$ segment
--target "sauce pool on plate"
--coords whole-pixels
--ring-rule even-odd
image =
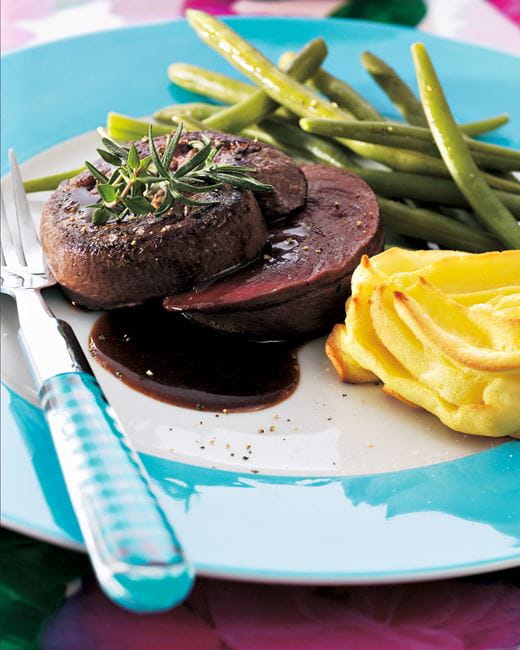
[[[260,409],[278,403],[291,395],[299,382],[299,366],[296,353],[297,347],[284,342],[267,342],[251,341],[239,336],[222,335],[211,331],[178,314],[167,313],[158,303],[106,312],[99,317],[90,334],[89,349],[99,363],[129,386],[158,400],[180,406],[209,411],[243,411]]]

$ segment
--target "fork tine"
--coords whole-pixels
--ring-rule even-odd
[[[18,223],[24,255],[27,263],[28,268],[31,273],[41,274],[45,272],[40,244],[37,238],[36,232],[25,192],[21,175],[14,150],[10,148],[9,153],[9,159],[13,185],[13,190]]]
[[[16,249],[11,233],[11,228],[9,223],[2,193],[1,198],[1,242],[2,264],[6,264],[10,266],[15,267],[20,265],[19,255]]]

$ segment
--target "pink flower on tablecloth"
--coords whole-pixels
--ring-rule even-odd
[[[338,0],[310,0],[284,0],[283,2],[278,0],[263,0],[259,2],[258,0],[235,0],[232,4],[233,10],[237,13],[243,15],[265,15],[288,16],[320,17],[328,15],[341,4]]]
[[[520,589],[511,585],[500,584],[478,584],[450,581],[404,585],[334,589],[318,589],[272,586],[264,586],[208,581],[204,586],[208,608],[214,625],[222,640],[233,650],[364,650],[488,650],[492,648],[517,648],[520,641]]]
[[[235,4],[234,0],[185,0],[183,4],[183,10],[190,9],[196,9],[217,15],[231,15],[236,13],[233,9],[233,5]]]
[[[21,47],[32,39],[33,35],[31,31],[18,24],[21,21],[30,21],[46,17],[52,13],[55,7],[55,0],[39,0],[35,2],[34,0],[3,0],[1,3],[1,39],[2,49],[5,50]]]
[[[520,27],[520,0],[490,0],[492,4],[504,14],[508,17]]]
[[[90,583],[84,591],[69,599],[48,626],[43,637],[43,650],[222,650],[393,650],[463,650],[515,649],[520,641],[520,588],[501,583],[496,579],[492,584],[464,581],[452,581],[371,587],[320,588],[262,585],[200,579],[186,604],[170,612],[157,615],[133,615],[111,604],[94,584]]]
[[[185,0],[183,9],[197,9],[218,15],[234,14],[245,15],[273,15],[296,16],[325,16],[341,3],[337,0],[303,0],[264,0],[260,1],[256,0]]]

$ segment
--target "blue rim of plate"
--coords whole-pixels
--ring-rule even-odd
[[[204,468],[142,455],[161,497],[200,574],[252,580],[312,583],[374,583],[448,577],[520,565],[520,442],[512,441],[473,456],[426,467],[374,475],[334,477],[308,477],[260,475]],[[180,58],[232,74],[220,58],[198,42],[183,20],[97,33],[30,48],[6,55],[2,61],[3,142],[15,147],[22,161],[49,147],[103,123],[109,109],[135,115],[149,114],[160,105],[193,99],[189,93],[172,90],[163,73],[168,63]],[[363,49],[372,49],[393,63],[410,82],[414,78],[407,45],[416,40],[424,41],[438,66],[453,105],[464,109],[456,117],[467,121],[509,110],[517,125],[520,120],[519,94],[510,85],[518,60],[505,54],[422,34],[410,29],[361,21],[260,18],[231,18],[234,27],[274,59],[285,49],[291,49],[320,34],[332,45],[330,69],[339,74]],[[66,545],[80,547],[82,541],[41,411],[2,384],[2,520],[5,525]],[[396,115],[374,84],[349,65],[356,87],[387,114]],[[510,124],[488,139],[499,143],[516,144]],[[116,79],[106,62],[125,61]],[[482,79],[492,79],[494,92],[482,92]],[[148,59],[140,54],[154,47],[153,74]],[[464,89],[456,81],[464,78]]]

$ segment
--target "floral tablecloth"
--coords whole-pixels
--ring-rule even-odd
[[[488,46],[520,54],[520,39],[518,29],[520,22],[520,0],[378,0],[250,0],[153,0],[146,2],[142,0],[2,0],[1,45],[3,51],[65,37],[105,29],[117,28],[128,24],[166,20],[180,16],[188,8],[199,8],[216,14],[337,16],[354,17],[412,25],[419,23],[419,28],[439,35]]]
[[[0,649],[19,650],[42,647],[46,650],[464,650],[520,649],[520,569],[465,579],[405,585],[370,587],[328,588],[256,585],[200,579],[186,604],[169,613],[151,616],[135,616],[115,606],[106,599],[92,578],[86,557],[2,530],[0,536]],[[418,25],[420,29],[520,54],[520,0],[429,0],[351,0],[347,3],[334,0],[74,0],[2,0],[2,51],[74,35],[133,23],[172,19],[192,6],[221,14],[336,15]]]

